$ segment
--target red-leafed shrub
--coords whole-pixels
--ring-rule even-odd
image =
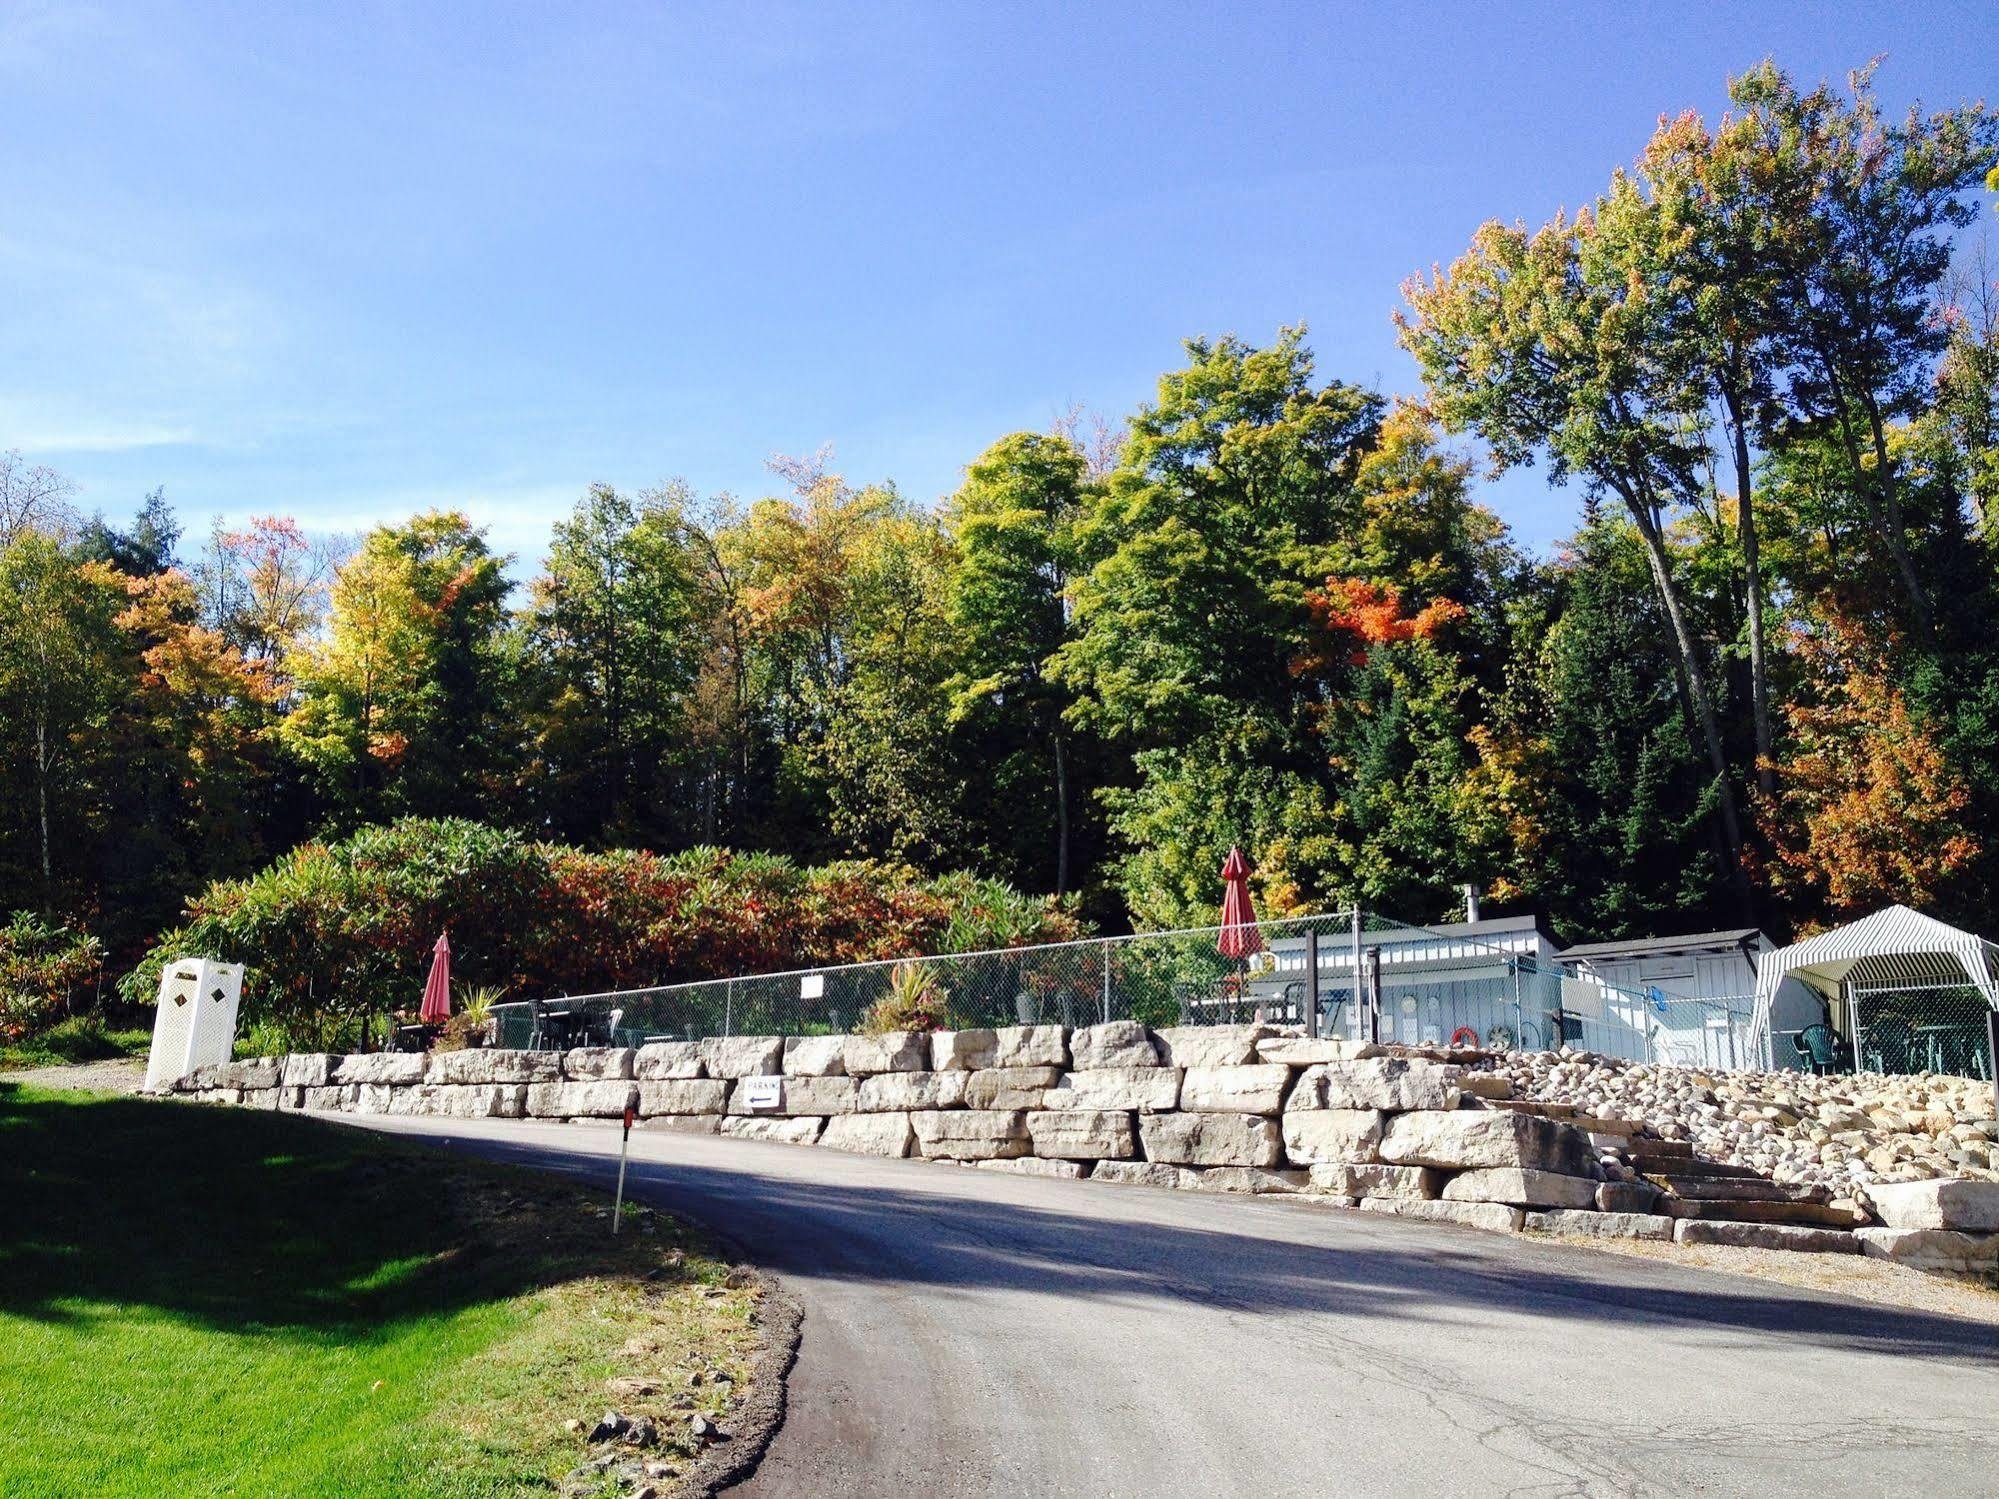
[[[88,999],[88,987],[102,960],[102,949],[94,937],[71,927],[22,910],[0,925],[0,1041],[16,1041],[44,1030],[63,1018],[78,995]]]
[[[929,878],[903,867],[864,861],[803,868],[780,856],[703,848],[669,856],[634,850],[592,853],[460,820],[410,820],[362,830],[341,843],[304,845],[252,878],[215,884],[189,902],[185,922],[165,935],[120,986],[133,1003],[149,1000],[165,962],[196,953],[246,963],[245,1021],[273,1020],[300,1044],[336,1045],[351,1039],[358,1015],[416,1007],[436,934],[449,932],[455,981],[501,987],[512,997],[592,992],[859,961],[1065,940],[1080,934],[1076,919],[1055,905],[965,873]]]

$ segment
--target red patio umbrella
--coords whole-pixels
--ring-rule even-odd
[[[1251,867],[1239,847],[1233,845],[1221,870],[1225,885],[1217,947],[1224,956],[1240,961],[1264,949],[1248,886]]]
[[[449,1019],[451,1012],[449,983],[450,979],[450,950],[447,936],[441,933],[435,944],[433,960],[425,987],[419,1019],[426,1025],[441,1025]]]

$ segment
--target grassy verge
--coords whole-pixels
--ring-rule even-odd
[[[684,1472],[695,1448],[687,1423],[697,1409],[727,1424],[730,1401],[746,1391],[756,1339],[756,1289],[729,1285],[729,1270],[689,1228],[642,1212],[614,1239],[603,1199],[533,1173],[509,1171],[296,1116],[0,1087],[0,1492],[9,1495],[475,1495],[547,1492],[590,1454],[566,1421],[592,1422],[607,1409],[655,1415],[665,1441],[639,1456]]]
[[[10,1045],[0,1045],[0,1072],[146,1056],[152,1038],[149,1031],[141,1029],[109,1029],[94,1017],[79,1017],[65,1021],[38,1036]]]

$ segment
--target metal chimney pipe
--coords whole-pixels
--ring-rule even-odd
[[[1467,922],[1475,923],[1480,920],[1479,887],[1474,883],[1466,882],[1462,887],[1465,901],[1466,917]]]

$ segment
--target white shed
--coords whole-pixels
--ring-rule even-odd
[[[1568,973],[1604,984],[1615,992],[1637,996],[1627,1022],[1644,1034],[1644,1056],[1675,1065],[1733,1067],[1756,1063],[1764,1053],[1751,1034],[1758,960],[1776,944],[1758,928],[1743,928],[1582,944],[1565,949],[1555,960]]]

